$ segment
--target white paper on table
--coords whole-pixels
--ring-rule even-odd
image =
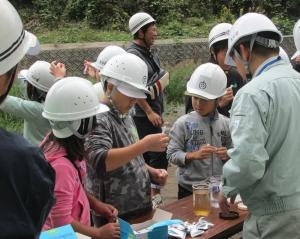
[[[89,237],[76,232],[76,235],[78,239],[92,239]]]

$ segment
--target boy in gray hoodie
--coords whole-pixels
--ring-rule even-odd
[[[207,63],[198,67],[193,73],[187,84],[187,89],[186,94],[192,96],[192,103],[194,111],[180,117],[174,124],[170,132],[170,140],[167,151],[167,155],[169,162],[178,166],[177,172],[178,184],[178,200],[192,194],[192,184],[207,179],[212,176],[221,176],[224,162],[228,159],[227,150],[232,144],[229,128],[229,119],[216,111],[218,99],[226,93],[226,84],[227,80],[224,72],[217,64]]]

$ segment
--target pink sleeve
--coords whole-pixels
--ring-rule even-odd
[[[68,165],[59,163],[53,166],[56,172],[56,176],[55,191],[56,202],[51,211],[51,220],[54,225],[51,226],[56,227],[64,225],[69,224],[74,220],[71,214],[73,205],[73,200],[76,184],[75,177],[76,179],[76,172],[73,171],[76,169],[71,169],[72,165]]]

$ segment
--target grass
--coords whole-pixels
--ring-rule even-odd
[[[110,41],[130,41],[132,38],[128,31],[108,30],[110,31],[92,28],[84,22],[79,23],[66,23],[61,25],[54,29],[47,29],[39,27],[32,27],[34,28],[27,27],[27,29],[35,34],[38,38],[41,44],[50,44],[73,43],[93,42]],[[210,29],[217,23],[216,19],[207,20],[205,21],[203,20],[187,19],[184,24],[177,21],[173,21],[165,25],[158,25],[158,39],[175,39],[198,38],[207,38]]]
[[[63,27],[58,27],[57,29],[45,31],[39,31],[35,32],[41,44],[48,44],[53,43],[57,44],[66,43],[77,43],[90,42],[113,41],[130,41],[130,36],[128,33],[119,31],[102,31],[88,27],[85,23],[81,23],[79,24],[69,24]]]
[[[23,120],[14,116],[11,114],[3,113],[0,109],[0,127],[3,128],[4,128],[9,131],[15,131],[21,133],[23,129]],[[19,89],[15,86],[13,86],[10,92],[10,95],[19,96],[20,94],[20,93]]]

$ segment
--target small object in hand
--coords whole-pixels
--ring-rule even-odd
[[[238,209],[247,211],[248,209],[246,205],[242,202],[239,202],[237,205]]]
[[[220,218],[226,220],[233,220],[239,218],[239,213],[234,211],[230,211],[228,212],[220,212],[219,215]]]

